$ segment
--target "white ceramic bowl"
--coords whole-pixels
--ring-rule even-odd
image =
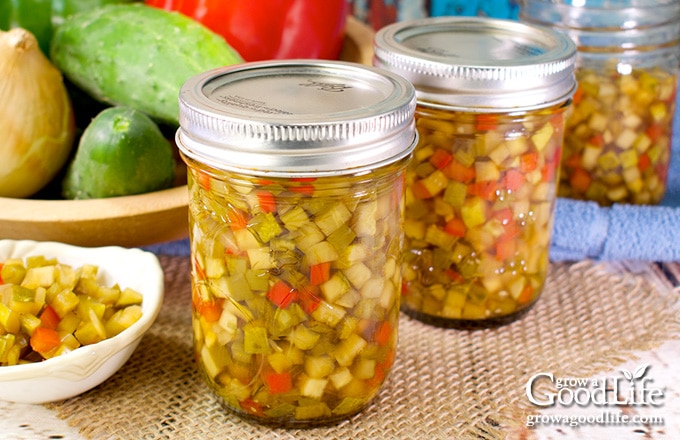
[[[31,255],[43,255],[48,258],[55,257],[62,263],[78,267],[86,263],[99,265],[99,282],[108,286],[118,283],[122,288],[130,287],[143,294],[142,317],[133,325],[116,336],[91,345],[81,347],[69,353],[40,362],[13,366],[0,366],[0,400],[28,403],[46,403],[70,398],[96,387],[111,376],[125,364],[137,347],[142,337],[156,319],[162,304],[164,292],[164,275],[157,257],[150,252],[113,246],[89,248],[53,242],[40,242],[25,240],[0,240],[0,262],[10,258],[21,258]]]

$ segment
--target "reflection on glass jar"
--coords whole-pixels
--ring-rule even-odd
[[[615,203],[658,204],[664,196],[671,153],[671,131],[676,102],[680,53],[680,2],[667,0],[625,1],[603,5],[601,1],[584,1],[577,4],[568,1],[526,0],[521,11],[523,21],[547,25],[563,31],[576,42],[578,49],[576,74],[579,86],[574,98],[572,114],[567,120],[559,195],[570,198],[595,201],[604,206]]]

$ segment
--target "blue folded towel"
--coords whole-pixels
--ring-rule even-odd
[[[671,163],[667,183],[667,192],[661,206],[642,206],[618,204],[611,207],[601,207],[595,203],[561,198],[557,200],[550,256],[552,261],[575,261],[584,259],[611,260],[680,261],[680,94],[675,115]],[[171,255],[189,255],[189,240],[181,240],[147,247],[150,251]]]

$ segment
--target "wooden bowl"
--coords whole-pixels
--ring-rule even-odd
[[[183,185],[174,188],[140,195],[84,200],[47,200],[0,198],[0,238],[13,239],[26,239],[40,241],[55,241],[81,246],[99,246],[116,245],[126,247],[137,247],[181,239],[188,237],[188,201],[187,186]],[[340,59],[370,65],[372,61],[373,52],[372,48],[373,30],[353,17],[348,17],[345,41]]]

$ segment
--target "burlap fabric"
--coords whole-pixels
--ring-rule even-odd
[[[536,413],[525,395],[525,386],[529,377],[539,372],[552,372],[558,377],[584,377],[614,368],[623,361],[632,359],[636,350],[649,349],[678,334],[677,310],[670,306],[677,292],[650,282],[646,276],[614,273],[590,262],[553,265],[542,297],[533,309],[520,320],[498,329],[471,331],[449,330],[432,327],[402,315],[397,360],[384,389],[366,410],[352,419],[333,426],[309,429],[274,429],[247,422],[223,410],[211,395],[197,372],[193,361],[190,313],[189,258],[160,256],[166,275],[166,298],[159,317],[127,364],[109,380],[97,388],[75,398],[47,406],[88,438],[153,439],[456,439],[495,439],[513,437],[531,438],[533,432],[524,427],[527,414]]]

